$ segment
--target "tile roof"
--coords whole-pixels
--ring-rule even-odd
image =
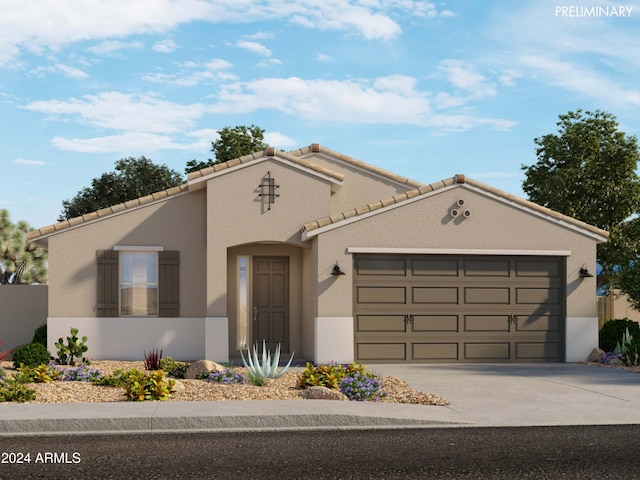
[[[321,153],[339,160],[343,162],[367,171],[374,174],[390,179],[410,187],[418,188],[425,185],[420,182],[404,177],[375,166],[356,159],[354,158],[332,150],[319,144],[315,143],[305,147],[288,152],[291,156],[301,157],[317,153]]]
[[[306,224],[301,227],[300,232],[310,232],[326,226],[339,223],[349,219],[393,205],[401,203],[413,198],[427,194],[455,184],[466,184],[497,196],[523,207],[539,212],[556,220],[579,228],[606,239],[610,233],[586,223],[537,204],[508,193],[459,174],[453,177],[399,194],[392,197],[371,203],[331,216],[322,218]]]

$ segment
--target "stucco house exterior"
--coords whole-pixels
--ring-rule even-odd
[[[580,274],[581,268],[595,272],[596,245],[607,240],[607,232],[460,175],[428,185],[402,177],[321,146],[316,144],[286,153],[272,148],[192,173],[184,185],[30,232],[29,239],[49,249],[48,344],[55,351],[54,342],[74,325],[88,340],[90,359],[142,359],[144,350],[163,349],[164,355],[182,360],[239,358],[240,350],[264,340],[271,349],[280,342],[283,352],[296,352],[296,358],[317,362],[410,363],[433,362],[558,362],[583,360],[598,343],[595,279]]]

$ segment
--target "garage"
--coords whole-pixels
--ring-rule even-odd
[[[378,363],[496,362],[560,362],[565,360],[564,344],[565,316],[565,256],[528,256],[355,254],[353,283],[355,358],[357,362]]]

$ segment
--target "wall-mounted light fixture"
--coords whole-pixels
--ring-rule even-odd
[[[589,272],[588,269],[584,263],[583,265],[579,271],[579,278],[590,278],[595,276]]]
[[[344,275],[345,275],[345,272],[342,271],[339,266],[337,262],[336,262],[332,269],[331,275],[337,276]]]

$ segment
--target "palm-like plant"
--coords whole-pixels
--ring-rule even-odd
[[[31,284],[36,283],[47,284],[47,251],[33,243],[27,242],[26,235],[32,229],[26,221],[20,221],[14,225],[10,220],[9,211],[0,208],[0,284]]]

